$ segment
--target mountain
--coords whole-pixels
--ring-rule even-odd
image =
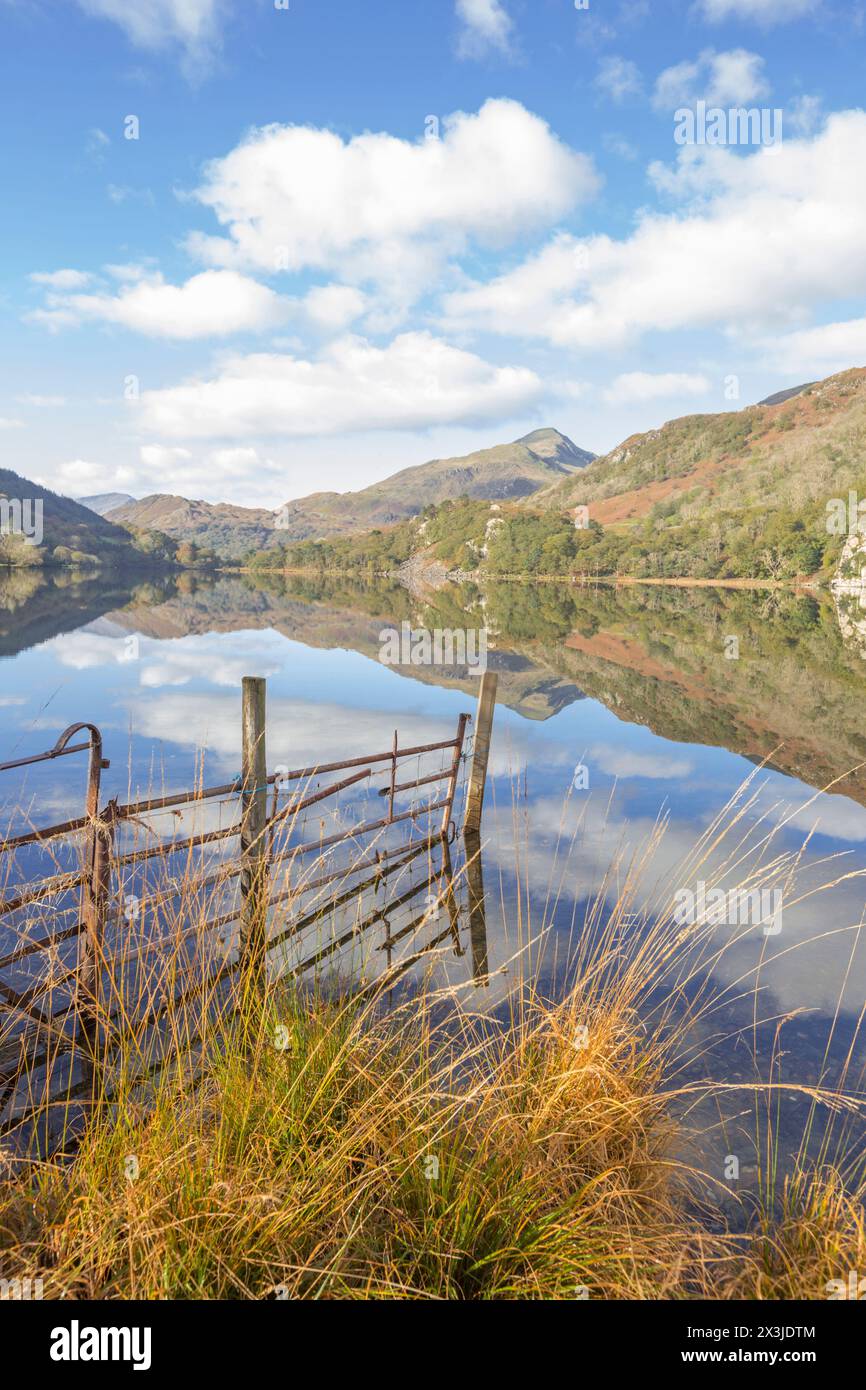
[[[849,515],[849,493],[866,500],[866,368],[855,368],[773,398],[776,402],[718,414],[686,416],[631,437],[605,455],[532,494],[497,505],[495,514],[481,501],[454,502],[378,533],[289,546],[284,565],[394,572],[414,557],[485,577],[578,574],[646,579],[827,580],[837,571],[845,535],[860,519]]]
[[[866,438],[866,368],[848,370],[790,393],[780,392],[765,403],[726,413],[680,417],[648,432],[631,436],[611,452],[594,460],[577,478],[566,479],[536,494],[532,507],[589,506],[590,516],[602,524],[632,523],[662,509],[666,518],[715,514],[761,508],[765,513],[801,509],[807,501],[819,506],[823,525],[826,499],[841,495],[842,479],[862,476]]]
[[[759,402],[758,405],[764,406],[781,404],[791,399],[807,390],[811,387],[816,385],[816,382],[808,382],[795,387],[784,389],[770,395]]]
[[[398,522],[436,504],[463,495],[478,499],[499,500],[523,498],[562,478],[569,477],[587,465],[593,457],[555,429],[540,429],[509,444],[495,446],[461,457],[434,460],[405,469],[358,492],[317,494],[285,504],[280,540],[296,540],[366,531]]]
[[[275,514],[267,510],[189,500],[183,497],[169,494],[154,494],[137,501],[132,500],[107,514],[110,521],[142,531],[157,531],[177,541],[191,541],[202,547],[212,548],[219,556],[233,559],[242,558],[250,549],[267,546],[279,532],[275,532]]]
[[[14,530],[8,535],[0,534],[0,562],[29,567],[50,566],[114,566],[158,562],[171,557],[161,553],[157,538],[140,541],[124,528],[102,517],[74,500],[61,496],[9,470],[0,469],[0,501],[7,504],[0,518],[1,525],[9,507],[21,504],[25,533],[40,542],[32,545]]]
[[[238,558],[252,549],[264,549],[282,542],[362,532],[389,525],[414,515],[428,506],[465,494],[473,498],[510,500],[525,497],[586,467],[594,457],[555,429],[539,429],[509,444],[499,445],[457,458],[439,459],[405,469],[358,492],[321,492],[290,501],[276,512],[189,500],[159,493],[108,512],[113,521],[143,529],[155,527],[168,535],[212,548],[225,557]]]
[[[82,505],[101,516],[105,516],[108,512],[121,506],[126,505],[135,501],[131,495],[117,492],[112,492],[75,499]]]
[[[601,528],[605,537],[585,531],[580,545],[589,564],[639,577],[728,577],[781,578],[833,572],[842,542],[828,521],[828,504],[847,505],[849,489],[866,496],[866,368],[853,368],[738,411],[684,417],[628,439],[579,473],[537,493],[527,503],[534,511],[572,512],[576,506],[586,507],[589,523]]]

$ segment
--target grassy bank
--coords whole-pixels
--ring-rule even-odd
[[[457,988],[420,988],[395,1006],[376,988],[304,991],[280,979],[219,993],[203,980],[182,1008],[170,1009],[157,1032],[133,1029],[124,1047],[102,1070],[88,1127],[67,1153],[7,1164],[0,1178],[0,1278],[42,1278],[45,1297],[84,1299],[164,1298],[537,1299],[827,1299],[830,1283],[866,1266],[865,1194],[836,1140],[821,1142],[809,1168],[805,1146],[786,1181],[776,1180],[775,1139],[765,1135],[758,1183],[747,1198],[683,1159],[717,1094],[742,1091],[743,1105],[772,1112],[783,1089],[805,1094],[812,1106],[808,1127],[817,1131],[819,1110],[860,1118],[861,1096],[773,1080],[739,1086],[693,1080],[683,1064],[704,1050],[699,1029],[719,1008],[706,967],[719,957],[715,930],[702,921],[684,932],[662,904],[643,933],[621,934],[635,904],[635,888],[650,875],[658,837],[628,865],[611,865],[622,891],[600,893],[567,961],[568,992],[556,1002],[543,998],[531,968],[491,1014]],[[177,949],[158,956],[143,987],[149,998],[176,984],[190,921],[182,905],[162,927],[176,933]],[[689,874],[700,870],[726,833],[738,840],[737,816],[731,807],[692,850]],[[769,879],[744,879],[751,887],[788,875],[792,860],[770,855]]]
[[[588,1018],[575,995],[554,1010],[532,1005],[505,1039],[463,1038],[459,1066],[453,1031],[438,1030],[428,1017],[378,1017],[354,1004],[301,1006],[288,998],[270,1001],[269,1019],[244,1050],[241,1030],[227,1029],[196,1086],[179,1068],[164,1074],[144,1107],[141,1087],[126,1093],[93,1124],[74,1161],[38,1164],[0,1186],[2,1274],[43,1278],[46,1298],[244,1298],[283,1297],[508,1299],[825,1297],[826,1282],[863,1266],[866,1253],[862,1209],[830,1172],[787,1185],[781,1219],[763,1222],[750,1240],[708,1234],[695,1204],[697,1187],[670,1155],[675,1130],[665,1103],[660,1059],[632,1021],[613,1012]]]

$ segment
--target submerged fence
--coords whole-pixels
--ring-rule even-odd
[[[385,971],[376,986],[389,985],[450,935],[461,954],[449,844],[455,832],[454,811],[470,715],[460,714],[453,737],[401,748],[396,731],[390,748],[365,755],[267,772],[265,681],[250,677],[242,682],[242,773],[231,782],[120,803],[113,798],[101,803],[101,774],[107,767],[100,730],[90,722],[71,725],[46,752],[0,764],[0,773],[85,753],[89,761],[82,816],[23,832],[0,841],[0,862],[13,860],[19,851],[47,853],[56,861],[71,842],[80,859],[75,867],[7,887],[0,897],[0,924],[11,938],[0,955],[0,1012],[8,1025],[0,1036],[0,1133],[21,1117],[31,1099],[33,1067],[43,1066],[48,1090],[61,1071],[68,1081],[78,1057],[84,1086],[107,1049],[140,1037],[206,979],[210,989],[241,974],[256,980],[281,948],[300,940],[309,927],[395,882],[417,861],[426,865],[426,877],[377,905],[290,967],[297,978],[379,923],[384,927]],[[466,809],[467,836],[478,833],[497,677],[489,672],[483,677]],[[385,801],[386,812],[333,831],[304,839],[305,812],[321,807],[340,825],[339,794],[362,785]],[[467,863],[473,972],[478,982],[487,978],[480,854],[473,844]],[[444,930],[409,958],[393,963],[393,952],[424,923],[439,918],[441,906],[447,921]],[[144,962],[168,944],[182,964],[173,974],[170,991],[156,986]],[[379,849],[375,841],[399,826],[417,838]],[[165,838],[158,826],[166,815],[182,833]],[[28,1096],[16,1106],[15,1089],[26,1071]],[[427,888],[424,910],[412,912],[412,902]],[[347,862],[331,867],[342,846],[351,853]],[[31,920],[34,909],[43,909],[36,935]],[[395,928],[392,921],[402,909],[409,919]],[[178,903],[193,920],[178,922]],[[414,760],[417,775],[406,777],[404,768]],[[438,754],[439,765],[429,771],[424,763]],[[430,884],[443,884],[434,898]],[[220,823],[227,807],[231,823]]]

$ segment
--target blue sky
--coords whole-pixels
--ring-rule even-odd
[[[551,423],[598,453],[677,414],[738,408],[782,386],[866,362],[865,6],[828,0],[590,0],[588,9],[558,0],[288,0],[110,0],[0,0],[4,202],[0,342],[0,447],[4,464],[71,495],[118,489],[139,495],[164,491],[269,508],[314,490],[358,488],[405,465],[485,446]],[[724,143],[678,144],[676,122],[701,103],[724,116]],[[782,114],[771,146],[726,119],[732,107]]]

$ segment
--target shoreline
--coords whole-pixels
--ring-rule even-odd
[[[752,578],[642,577],[622,575],[599,575],[584,573],[561,575],[488,574],[476,571],[463,573],[458,577],[449,576],[448,583],[472,582],[481,585],[487,583],[552,584],[586,587],[594,586],[627,587],[640,585],[685,588],[721,588],[739,590],[790,590],[822,593],[830,591],[830,582],[808,577],[785,580]],[[316,567],[244,567],[219,569],[220,573],[245,574],[314,575],[359,580],[371,577],[359,571]],[[398,579],[397,571],[374,571],[372,577],[377,579]]]

